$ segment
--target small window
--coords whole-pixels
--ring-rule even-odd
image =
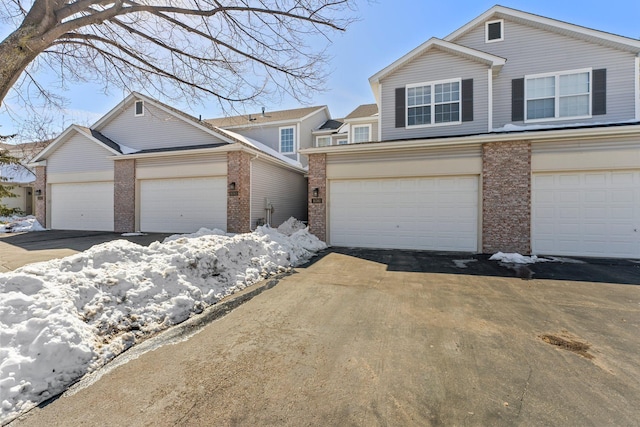
[[[144,101],[140,100],[137,100],[135,103],[135,116],[143,116],[144,114]]]
[[[330,146],[331,144],[331,137],[329,136],[320,136],[316,138],[316,146],[319,147],[323,147]]]
[[[359,126],[352,126],[352,135],[353,133],[352,139],[353,143],[370,142],[370,125],[361,125]]]
[[[294,127],[284,127],[280,129],[280,152],[286,154],[291,154],[295,153],[295,146]]]
[[[346,145],[348,144],[348,140],[346,139],[338,139],[337,142],[338,145]]]
[[[486,38],[485,41],[487,43],[500,41],[504,40],[504,20],[497,20],[491,21],[486,22],[485,31]]]

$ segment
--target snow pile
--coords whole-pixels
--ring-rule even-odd
[[[540,258],[535,255],[529,256],[524,256],[518,253],[506,253],[498,252],[490,257],[489,260],[500,261],[507,263],[518,264],[531,264],[539,262],[546,262],[551,260],[544,258]]]
[[[40,225],[40,224],[34,216],[13,216],[9,217],[0,217],[0,233],[20,232],[41,231],[45,231],[46,229]]]
[[[303,263],[326,245],[306,230],[299,230],[288,236],[268,227],[260,227],[251,234],[227,235],[218,230],[201,230],[191,235],[174,236],[146,247],[122,240],[97,245],[84,252],[65,258],[29,265],[10,273],[0,274],[0,370],[1,422],[5,422],[46,399],[63,391],[82,376],[98,368],[135,343],[156,332],[183,321],[224,297],[269,276]]]
[[[278,226],[277,230],[281,233],[289,236],[299,230],[305,229],[307,226],[302,222],[291,216],[290,218],[279,226]]]

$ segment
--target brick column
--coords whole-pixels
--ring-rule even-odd
[[[131,232],[135,232],[135,185],[136,181],[135,170],[135,159],[125,159],[114,161],[114,231],[120,233]]]
[[[227,153],[228,170],[227,175],[227,231],[233,233],[241,233],[250,232],[250,175],[251,171],[250,164],[251,155],[241,151],[232,151]],[[235,182],[235,189],[232,187]]]
[[[34,189],[35,199],[35,215],[37,220],[43,227],[47,227],[50,225],[46,223],[46,213],[47,191],[46,166],[36,166],[35,171],[36,179]],[[41,191],[40,195],[36,195],[38,191]]]
[[[318,237],[321,241],[326,241],[326,211],[327,195],[326,188],[327,184],[326,173],[326,154],[309,154],[308,205],[309,227],[311,233]],[[314,197],[314,189],[318,188],[318,196]]]
[[[484,253],[507,252],[516,252],[528,255],[531,251],[530,235],[531,219],[531,144],[526,141],[515,141],[503,143],[499,142],[484,144],[482,152],[483,160],[483,171],[482,186],[483,190],[482,249]]]

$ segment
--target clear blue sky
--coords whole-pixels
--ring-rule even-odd
[[[308,101],[310,105],[328,105],[333,118],[343,117],[360,104],[375,102],[367,79],[372,75],[431,37],[445,37],[496,4],[490,0],[452,0],[447,2],[426,0],[373,0],[369,3],[365,0],[361,0],[359,14],[360,20],[351,25],[346,33],[337,35],[333,39],[329,68],[332,72],[326,85],[327,92],[318,94]],[[501,0],[501,5],[595,29],[638,39],[640,38],[640,0],[612,0],[606,1],[580,0]],[[90,85],[77,85],[62,94],[70,100],[64,124],[68,126],[72,120],[89,124],[115,106],[126,94],[115,91],[108,96],[104,95],[98,87]],[[207,118],[217,117],[222,113],[214,109],[191,110],[181,105],[172,103],[176,107],[196,116],[201,115]],[[0,109],[0,133],[10,133],[14,128],[4,109]],[[294,108],[300,105],[291,99],[277,105],[264,105],[269,110]],[[4,37],[10,29],[0,23],[0,37]],[[58,117],[58,125],[62,131],[62,118]]]

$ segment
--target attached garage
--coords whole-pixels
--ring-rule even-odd
[[[534,253],[581,256],[640,258],[640,170],[617,170],[609,171],[538,173],[533,175],[532,190],[532,248]]]
[[[140,194],[140,231],[153,232],[191,233],[196,231],[202,227],[227,230],[227,196],[226,191],[227,181],[226,177],[201,177],[197,178],[186,178],[164,179],[141,180],[139,188]]]
[[[51,184],[50,190],[51,194],[51,228],[66,230],[81,230],[114,231],[114,184],[111,180],[104,182],[62,183]]]
[[[330,244],[338,246],[413,249],[476,252],[478,244],[478,176],[454,176],[393,179],[337,180],[330,182],[329,230]]]

